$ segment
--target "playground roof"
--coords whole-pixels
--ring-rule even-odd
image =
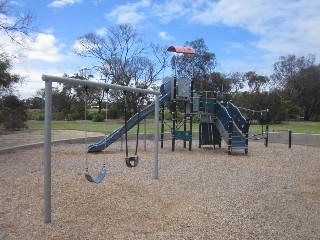
[[[167,48],[167,51],[179,53],[190,54],[194,54],[195,52],[195,50],[193,48],[180,46],[171,46]]]

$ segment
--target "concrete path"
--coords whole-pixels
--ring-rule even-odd
[[[24,148],[28,148],[33,147],[42,146],[44,142],[44,130],[23,130],[21,131],[16,131],[1,133],[0,136],[0,153],[8,152],[14,150]],[[61,142],[85,142],[85,131],[67,130],[52,130],[52,143]],[[103,134],[94,132],[87,132],[87,136],[89,140],[94,142],[101,140],[104,136]]]
[[[44,140],[44,134],[43,130],[24,130],[22,131],[14,131],[10,132],[0,133],[0,154],[2,153],[9,152],[14,150],[35,147],[43,146]],[[52,140],[53,144],[58,143],[64,142],[69,143],[85,143],[85,131],[67,130],[52,130]],[[320,147],[320,134],[306,134],[292,133],[292,145],[304,145],[315,146]],[[278,132],[269,132],[269,143],[278,143],[289,144],[289,134],[286,132],[276,133]],[[94,132],[87,132],[87,143],[94,143],[100,141],[104,136],[103,134]],[[193,133],[193,138],[196,142],[198,138],[198,133]],[[170,139],[170,136],[166,136],[166,139]],[[198,144],[199,143],[194,143],[194,146]],[[250,142],[249,145],[250,148]]]

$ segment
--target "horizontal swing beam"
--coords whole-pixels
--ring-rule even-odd
[[[105,89],[110,89],[119,90],[149,94],[155,95],[155,129],[154,164],[154,178],[158,180],[158,153],[159,131],[159,96],[162,94],[158,91],[155,91],[113,84],[94,82],[86,80],[75,79],[71,78],[46,75],[42,75],[42,80],[45,81],[45,118],[44,141],[44,206],[44,223],[51,223],[51,190],[52,186],[51,179],[51,128],[52,106],[52,82],[56,82],[74,85],[90,86]]]
[[[98,87],[105,89],[123,90],[124,91],[137,92],[145,94],[160,95],[162,94],[158,91],[155,91],[147,89],[143,89],[139,88],[124,86],[115,84],[111,84],[99,82],[95,82],[86,80],[74,79],[75,78],[60,77],[48,75],[42,75],[42,79],[43,81],[47,81],[63,83],[75,85]]]

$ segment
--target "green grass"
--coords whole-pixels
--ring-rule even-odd
[[[89,121],[85,124],[81,121],[71,122],[63,121],[52,121],[52,126],[51,124],[53,130],[77,130],[84,131],[86,127],[86,129],[91,132],[99,132],[105,134],[106,132],[107,134],[120,127],[124,124],[107,123],[107,132],[105,123],[97,122],[93,122]],[[311,122],[305,123],[293,122],[295,123],[286,123],[271,125],[269,127],[269,132],[276,131],[274,132],[283,131],[288,131],[289,128],[294,133],[320,134],[320,122],[315,123]],[[29,129],[44,129],[44,121],[28,121],[27,125]],[[251,125],[249,130],[250,134],[259,133],[262,131],[261,125]],[[150,123],[146,125],[146,129],[147,133],[154,133],[154,124]],[[144,133],[144,125],[142,121],[140,124],[140,133]],[[194,123],[193,126],[193,131],[198,131],[198,124]],[[128,132],[130,133],[136,133],[136,127],[135,127]],[[170,128],[165,125],[165,132],[170,132]]]
[[[269,128],[269,132],[280,132],[287,131],[290,129],[293,133],[297,133],[316,134],[320,134],[320,122],[311,122],[305,123],[307,122],[302,123],[296,122],[292,122],[294,123],[285,123],[270,125]],[[262,129],[261,125],[254,125],[250,126],[249,131],[251,134],[254,133],[259,133],[263,130]],[[265,126],[264,129],[265,131]]]
[[[114,130],[124,125],[124,123],[122,124],[109,123],[106,125],[105,123],[101,122],[95,122],[87,121],[86,124],[82,121],[75,121],[77,122],[69,121],[70,122],[64,121],[52,121],[52,122],[51,126],[52,130],[74,130],[85,131],[86,128],[88,132],[97,132],[105,134],[109,134],[110,133]],[[27,123],[28,129],[38,130],[39,129],[44,129],[44,122],[42,121],[28,121]],[[153,133],[154,131],[154,124],[146,124],[146,132],[149,133]],[[139,130],[140,134],[144,132],[144,125],[142,121],[140,124]],[[130,130],[129,133],[136,133],[137,130],[136,126]],[[169,126],[165,126],[165,132],[169,132],[170,130]]]

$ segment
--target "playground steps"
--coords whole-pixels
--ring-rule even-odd
[[[245,142],[245,141],[242,136],[239,136],[237,132],[233,132],[232,135],[232,143],[231,148],[240,149],[248,149],[248,147]]]
[[[246,119],[244,119],[239,110],[233,104],[228,102],[228,109],[220,103],[217,103],[217,127],[221,135],[224,140],[228,145],[228,152],[230,155],[233,149],[244,149],[246,155],[248,151],[248,146],[246,138],[247,132],[247,125]],[[231,130],[231,139],[229,139],[229,133]]]

